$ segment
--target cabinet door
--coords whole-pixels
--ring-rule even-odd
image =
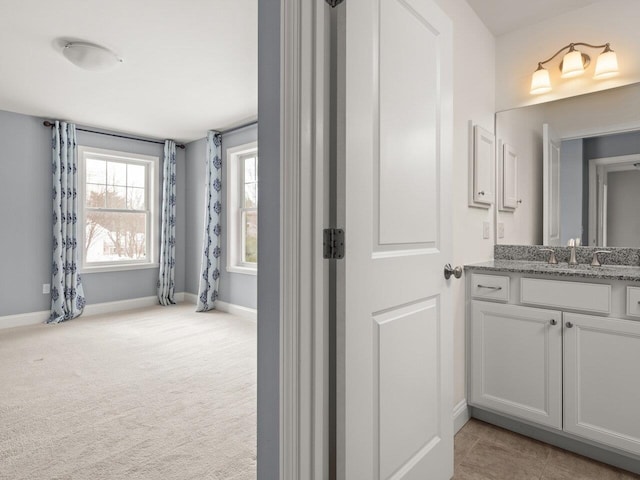
[[[495,136],[486,130],[478,126],[474,126],[474,133],[473,177],[473,203],[477,206],[478,204],[488,206],[494,203],[495,197],[494,189],[495,177]]]
[[[640,322],[634,321],[564,313],[564,431],[640,455],[640,420],[638,414],[640,403]]]
[[[558,429],[562,429],[562,316],[558,311],[477,301],[473,301],[470,322],[470,359],[471,383],[470,404],[479,406]]]

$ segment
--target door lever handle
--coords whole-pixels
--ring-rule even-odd
[[[454,269],[450,264],[446,264],[444,268],[444,277],[448,280],[452,275],[457,279],[459,279],[462,275],[463,270],[462,267],[458,266],[457,265]]]

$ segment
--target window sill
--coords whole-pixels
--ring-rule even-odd
[[[235,273],[251,275],[257,275],[257,268],[250,267],[236,266],[227,266],[226,271],[230,273]]]
[[[104,273],[118,271],[140,270],[145,269],[155,269],[159,268],[159,263],[144,263],[142,264],[128,264],[110,265],[98,266],[84,267],[80,269],[79,273],[81,274]]]

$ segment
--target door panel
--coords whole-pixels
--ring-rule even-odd
[[[376,331],[373,337],[377,347],[374,363],[379,381],[377,392],[377,417],[379,424],[376,430],[380,432],[380,453],[379,466],[382,478],[388,478],[397,470],[417,456],[423,455],[426,448],[438,435],[439,425],[436,409],[425,410],[423,405],[438,405],[440,400],[439,389],[432,390],[432,386],[438,384],[437,379],[439,368],[439,350],[437,342],[438,319],[436,299],[429,299],[419,303],[374,316]],[[410,392],[410,395],[399,395],[398,392]]]
[[[443,265],[451,260],[451,134],[452,116],[451,93],[451,23],[432,0],[349,0],[340,6],[338,98],[344,99],[338,106],[338,196],[339,200],[338,220],[346,232],[345,258],[337,263],[338,336],[337,340],[338,478],[347,480],[418,479],[448,480],[453,475],[452,370],[452,314],[450,288],[443,276]]]
[[[434,243],[438,231],[435,222],[435,209],[425,211],[423,205],[434,205],[437,199],[438,174],[437,169],[437,148],[433,133],[438,130],[437,102],[438,90],[424,87],[437,85],[437,71],[433,67],[436,63],[438,36],[424,17],[408,2],[394,0],[381,2],[380,8],[379,115],[379,174],[380,196],[376,203],[380,208],[379,245]],[[400,77],[397,72],[408,72]]]

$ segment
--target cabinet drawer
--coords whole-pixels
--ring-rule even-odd
[[[491,300],[507,302],[509,298],[509,277],[507,276],[488,275],[478,274],[472,274],[471,279],[471,294],[473,298],[479,298],[487,300]]]
[[[527,278],[521,278],[521,303],[529,304],[601,313],[610,313],[611,307],[611,289],[610,285]]]
[[[627,287],[627,315],[629,316],[640,317],[640,287]]]

